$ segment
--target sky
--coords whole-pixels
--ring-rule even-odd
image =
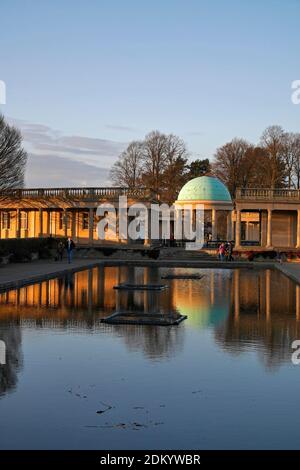
[[[0,79],[6,83],[6,104],[0,104],[0,112],[21,129],[29,158],[26,175],[26,185],[31,187],[60,186],[99,186],[110,183],[109,169],[120,153],[131,140],[141,139],[149,132],[155,129],[180,136],[187,144],[192,158],[212,158],[216,149],[234,137],[242,137],[256,144],[266,126],[277,124],[290,131],[299,131],[300,107],[291,102],[291,83],[300,78],[299,52],[300,48],[300,0],[294,0],[209,0],[43,0],[0,0]]]

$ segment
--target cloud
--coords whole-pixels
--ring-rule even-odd
[[[51,187],[71,187],[82,186],[87,187],[108,186],[110,185],[109,174],[109,169],[95,166],[81,162],[74,161],[64,157],[59,157],[52,154],[46,154],[41,156],[29,153],[29,157],[25,181],[26,186],[31,188],[36,187],[42,188]]]
[[[9,119],[9,122],[19,128],[22,134],[25,148],[28,152],[29,157],[26,172],[25,179],[27,187],[76,186],[98,186],[112,184],[109,180],[109,171],[112,165],[119,155],[125,148],[127,144],[124,142],[120,142],[104,139],[87,137],[76,135],[67,136],[56,130],[42,124],[33,123],[17,119]]]
[[[133,127],[129,127],[120,125],[115,125],[107,124],[105,127],[108,129],[117,131],[132,132],[139,132],[139,130]]]

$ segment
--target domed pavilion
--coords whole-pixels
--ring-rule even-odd
[[[175,203],[175,208],[179,209],[188,204],[191,205],[193,210],[196,210],[197,206],[203,205],[204,209],[204,236],[206,240],[216,241],[219,240],[228,240],[232,238],[232,217],[233,203],[229,192],[225,185],[220,180],[215,177],[209,176],[197,177],[187,182],[182,188]]]

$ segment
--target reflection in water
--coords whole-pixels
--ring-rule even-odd
[[[14,389],[17,383],[17,373],[22,366],[21,337],[21,331],[20,327],[17,322],[13,323],[6,321],[1,321],[0,326],[0,339],[6,344],[5,364],[0,365],[0,395],[6,392],[10,391]]]
[[[176,354],[183,350],[186,328],[197,329],[213,329],[216,343],[226,351],[235,354],[252,348],[258,351],[267,367],[273,367],[290,359],[290,346],[292,341],[299,337],[300,303],[300,288],[276,271],[265,270],[203,270],[204,277],[199,280],[182,280],[176,279],[167,281],[169,288],[160,292],[117,291],[112,288],[120,282],[151,283],[161,282],[161,273],[168,271],[164,268],[100,267],[68,275],[62,278],[49,280],[19,289],[0,294],[0,339],[5,341],[7,346],[7,365],[0,368],[0,391],[4,392],[15,386],[17,370],[22,366],[21,343],[21,328],[26,326],[32,328],[59,328],[86,331],[100,329],[108,333],[122,337],[129,350],[142,350],[147,357],[158,358]],[[101,324],[100,319],[116,310],[146,312],[175,312],[188,315],[188,321],[178,327],[129,326],[112,326]],[[172,272],[189,271],[175,268]]]
[[[299,338],[300,328],[300,287],[278,272],[269,270],[256,272],[235,270],[232,275],[231,300],[229,314],[224,324],[216,329],[215,333],[216,341],[227,351],[237,353],[252,348],[258,350],[263,361],[268,368],[273,368],[284,362],[291,362],[291,344],[294,339]]]

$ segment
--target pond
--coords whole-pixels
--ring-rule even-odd
[[[99,267],[0,294],[0,340],[6,344],[6,364],[0,365],[0,449],[221,449],[300,448],[297,431],[300,425],[299,399],[300,381],[300,367],[291,363],[292,342],[300,337],[300,287],[278,272],[270,270],[238,269],[131,268],[126,266]],[[117,311],[188,315],[187,319],[177,326],[129,325],[107,325],[100,320]],[[161,291],[117,291],[113,287],[122,282],[132,282],[144,284],[165,284],[169,287]],[[161,279],[165,274],[202,274],[201,279]]]

